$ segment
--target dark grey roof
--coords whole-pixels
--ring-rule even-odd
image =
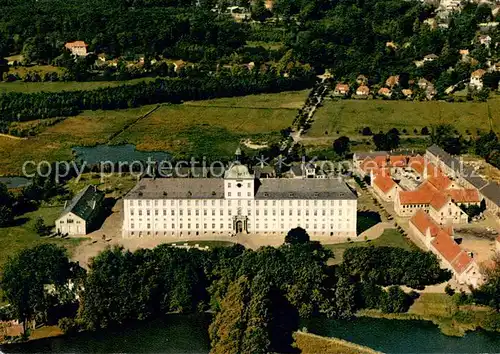
[[[101,203],[104,198],[104,193],[100,191],[93,185],[88,185],[87,187],[77,194],[65,208],[63,211],[62,215],[72,212],[86,221],[95,209]]]
[[[220,178],[163,178],[159,179],[143,178],[125,197],[125,199],[185,199],[189,198],[198,199],[220,199],[224,198],[224,179]],[[270,179],[263,179],[256,183],[258,187],[255,196],[256,199],[347,199],[351,200],[356,199],[356,196],[342,180],[332,179],[300,179],[272,178]]]
[[[262,180],[255,196],[256,199],[334,199],[353,200],[357,199],[355,195],[349,188],[346,183],[341,180],[335,179],[268,179]]]
[[[460,160],[454,157],[435,144],[434,144],[427,149],[433,155],[438,157],[443,163],[461,176],[470,183],[476,188],[478,189],[482,188],[489,183],[482,178],[481,178],[472,167],[464,165]]]
[[[483,196],[491,201],[498,206],[500,206],[500,186],[496,183],[491,182],[480,190],[480,192]]]
[[[384,156],[389,155],[389,152],[385,151],[375,151],[373,152],[358,152],[354,153],[354,157],[358,160],[363,160],[368,157]]]
[[[293,165],[292,167],[291,165],[290,172],[292,173],[296,176],[303,176],[303,172],[302,167],[301,165]]]
[[[224,198],[224,180],[221,178],[161,178],[157,179],[143,178],[138,183],[125,197],[125,199],[185,199],[189,198],[198,199],[219,199]]]

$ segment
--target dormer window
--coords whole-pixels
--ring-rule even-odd
[[[240,188],[242,187],[242,184],[241,183],[237,183],[237,187]]]
[[[268,197],[270,195],[267,193],[268,192],[264,193],[264,197]]]
[[[212,191],[212,196],[215,196],[216,194],[216,192],[214,191]]]
[[[163,196],[167,196],[168,194],[165,190],[163,193]]]
[[[293,197],[293,193],[289,193],[289,197],[292,198]]]

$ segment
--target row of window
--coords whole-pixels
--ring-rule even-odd
[[[313,224],[311,229],[316,230],[320,229],[325,230],[326,228],[326,224],[321,224],[321,229],[318,224]],[[200,227],[200,224],[196,223],[196,224],[187,223],[187,229],[191,229],[193,225],[197,231]],[[146,223],[146,229],[149,230],[153,227],[151,223]],[[260,230],[260,224],[256,222],[255,227],[256,230]],[[176,223],[171,223],[171,229],[176,229]],[[266,223],[262,225],[264,229],[268,229],[269,224]],[[232,223],[229,223],[227,227],[228,229],[232,229],[233,227]],[[133,231],[135,228],[135,224],[131,223],[130,227]],[[211,229],[215,229],[217,224],[213,223],[211,225]],[[304,228],[309,230],[310,224],[306,223]],[[280,229],[285,229],[285,225],[280,223]],[[338,224],[338,229],[342,229],[343,224]],[[181,222],[179,225],[179,229],[183,229],[183,225]],[[220,229],[224,229],[224,225],[222,222],[220,225]],[[142,230],[142,224],[139,224],[138,230]],[[167,224],[163,224],[163,229],[167,229]],[[208,225],[205,223],[203,227],[206,229],[208,228]],[[334,225],[332,223],[329,228],[334,229]],[[273,224],[272,227],[275,228],[275,224]]]
[[[136,205],[139,206],[167,206],[169,204],[174,207],[176,200],[172,199],[168,203],[168,200],[140,200],[129,200],[129,205],[132,206]],[[206,206],[210,203],[212,206],[216,206],[216,200],[186,200],[178,199],[178,205],[182,206],[185,200],[187,207],[192,205],[197,206],[201,205]],[[307,200],[304,201],[300,200],[289,200],[288,203],[290,206],[294,204],[293,202],[296,201],[297,206],[301,206],[302,204],[306,206],[312,205],[317,206],[321,204],[323,206],[327,206],[327,201],[325,200],[320,201],[316,200],[311,201]],[[254,205],[259,206],[262,201],[263,205],[266,206],[270,205],[275,206],[279,203],[275,200],[270,201],[266,200],[263,201],[256,200]],[[330,200],[330,205],[332,206],[336,204],[336,201],[339,206],[342,206],[344,201],[342,200]],[[221,199],[219,201],[219,205],[223,207],[225,200]],[[279,201],[280,206],[284,206],[285,202],[284,200]],[[351,205],[352,200],[347,200],[345,205]],[[227,200],[227,205],[231,207],[231,200]],[[251,206],[252,201],[248,200],[246,205]],[[242,204],[242,200],[236,201],[239,206]]]
[[[305,210],[304,216],[308,216],[311,214],[315,216],[321,215],[322,216],[326,216],[328,212],[324,209],[320,210],[319,211],[315,209],[310,214],[310,210]],[[272,213],[273,217],[277,215],[277,209],[267,210],[263,210],[263,215],[266,216]],[[249,209],[246,212],[242,211],[245,215],[251,216],[253,210]],[[193,210],[187,208],[186,212],[189,217],[193,214]],[[194,213],[195,217],[200,215],[200,210],[195,208]],[[296,210],[296,216],[302,216],[302,210]],[[149,208],[146,211],[146,216],[151,216],[152,212]],[[159,216],[160,212],[157,208],[154,211],[154,216]],[[293,210],[289,209],[287,214],[290,216],[294,215]],[[135,210],[130,208],[130,215],[133,216],[135,215]],[[143,209],[138,209],[138,215],[141,216],[143,215]],[[182,216],[184,215],[184,209],[179,209],[179,215]],[[206,216],[208,215],[208,209],[203,209],[203,215]],[[211,209],[211,215],[214,216],[216,215],[216,209]],[[175,210],[171,209],[170,212],[170,216],[175,216]],[[337,216],[342,216],[342,209],[338,209]],[[329,214],[332,216],[335,215],[335,210],[331,209]],[[224,210],[220,209],[219,212],[220,216],[224,216]],[[260,210],[257,209],[255,212],[256,216],[260,216]],[[280,215],[283,216],[285,215],[285,210],[280,210]],[[167,217],[167,210],[163,210],[162,215]],[[232,210],[228,210],[227,213],[228,216],[232,216]],[[348,210],[349,215],[350,210]]]

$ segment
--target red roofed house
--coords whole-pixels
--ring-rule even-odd
[[[384,201],[388,202],[394,200],[396,195],[399,190],[399,187],[396,182],[395,183],[389,174],[384,172],[375,174],[371,170],[371,185],[374,190]]]
[[[449,195],[442,193],[438,192],[432,199],[430,204],[429,211],[430,216],[441,225],[450,224],[468,223],[468,216],[458,205],[454,203]]]
[[[65,44],[65,48],[69,50],[73,55],[80,56],[86,56],[87,54],[87,49],[88,45],[83,41],[76,41],[72,42],[68,42]]]
[[[361,96],[368,96],[370,91],[368,86],[364,85],[360,85],[356,90],[356,95]]]
[[[453,237],[453,232],[452,228],[442,228],[434,222],[430,215],[426,213],[423,209],[419,209],[410,220],[410,230],[416,235],[421,238],[427,248],[439,258],[443,267],[449,269],[458,283],[471,285],[475,287],[481,284],[483,278],[478,266],[474,261],[455,241]]]
[[[334,90],[333,93],[336,96],[346,96],[349,92],[349,85],[340,83],[336,85]]]

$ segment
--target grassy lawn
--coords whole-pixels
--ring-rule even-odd
[[[463,305],[457,306],[454,302],[453,298],[443,293],[423,293],[410,308],[407,313],[393,314],[386,314],[382,313],[378,310],[362,310],[357,314],[361,316],[376,317],[405,320],[406,319],[419,319],[428,320],[438,325],[443,334],[454,336],[463,336],[468,331],[472,331],[478,328],[484,328],[490,330],[489,324],[491,317],[495,315],[493,310],[483,306],[467,305]]]
[[[435,124],[444,123],[452,124],[460,133],[465,134],[467,129],[475,136],[477,128],[486,132],[491,128],[488,116],[488,105],[490,106],[494,127],[500,126],[500,100],[495,98],[485,103],[476,103],[472,102],[460,103],[449,103],[433,101],[429,102],[410,102],[406,101],[356,100],[326,101],[323,107],[319,109],[315,115],[315,120],[311,128],[305,136],[316,137],[336,137],[339,130],[339,135],[345,135],[349,136],[358,135],[359,130],[367,126],[375,133],[380,130],[387,131],[392,128],[396,128],[401,132],[404,128],[411,135],[416,128],[419,134],[423,126],[430,127]]]
[[[10,82],[0,82],[0,93],[15,92],[22,92],[27,93],[44,91],[49,92],[83,90],[89,90],[106,87],[113,87],[126,84],[133,84],[144,81],[150,81],[155,79],[149,78],[141,78],[125,81],[106,81],[84,82],[24,82],[20,81]]]
[[[408,250],[413,250],[412,245],[404,237],[400,232],[395,229],[386,229],[379,238],[373,240],[361,241],[353,241],[345,243],[329,244],[324,244],[323,247],[331,250],[334,254],[334,264],[340,264],[343,258],[343,254],[346,249],[353,247],[366,247],[371,245],[376,246],[380,246],[399,247]]]
[[[54,243],[66,247],[70,255],[76,246],[86,238],[65,238],[67,239],[42,237],[38,236],[33,230],[33,224],[38,217],[42,217],[47,225],[53,225],[62,210],[62,206],[55,207],[42,207],[35,211],[27,213],[20,217],[16,221],[16,226],[4,228],[0,228],[0,267],[4,264],[8,257],[25,248],[31,247],[43,243]]]

